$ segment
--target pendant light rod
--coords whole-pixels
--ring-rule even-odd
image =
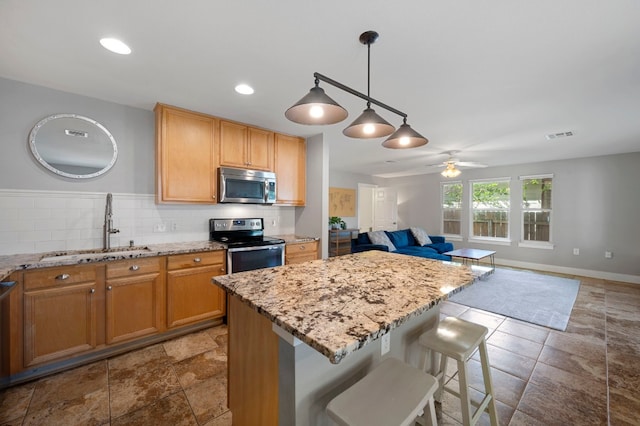
[[[372,103],[387,110],[396,114],[406,119],[407,118],[407,114],[383,103],[360,92],[319,73],[314,71],[314,78],[321,81],[325,82],[329,84],[353,95],[361,98],[368,102]]]

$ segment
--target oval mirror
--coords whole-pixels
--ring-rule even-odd
[[[93,119],[75,114],[55,114],[45,118],[36,124],[30,133],[29,138],[30,149],[38,162],[53,173],[70,178],[91,178],[104,174],[115,164],[117,157],[117,147],[115,139],[105,127]]]

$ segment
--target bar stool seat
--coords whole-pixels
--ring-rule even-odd
[[[488,360],[485,337],[489,331],[486,327],[454,317],[448,317],[439,322],[438,326],[420,336],[419,343],[428,350],[442,354],[439,370],[434,374],[439,383],[438,390],[435,395],[435,399],[440,400],[444,390],[460,398],[464,426],[471,426],[475,424],[483,412],[488,408],[490,419],[492,426],[498,426],[497,413],[490,372],[490,365]],[[467,378],[468,374],[467,363],[477,348],[479,350],[485,389],[485,396],[475,411],[471,403]],[[459,392],[446,387],[444,382],[448,357],[457,360],[458,372]],[[425,357],[424,369],[427,369],[426,363],[429,357]]]
[[[432,425],[437,425],[433,396],[438,387],[438,381],[432,376],[395,358],[387,358],[372,371],[356,383],[330,401],[326,409],[329,416],[341,426],[365,426],[413,425],[418,417],[426,410],[425,416]]]

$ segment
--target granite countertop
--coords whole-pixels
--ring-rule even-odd
[[[0,280],[5,280],[13,271],[39,268],[122,260],[137,258],[182,254],[207,251],[223,250],[227,248],[225,244],[209,241],[196,241],[190,242],[166,243],[132,247],[114,247],[109,252],[99,253],[99,249],[91,250],[74,250],[38,253],[7,255],[0,255]],[[292,234],[274,236],[283,239],[287,243],[304,242],[318,240],[318,238],[301,236]],[[41,260],[48,257],[57,257],[45,263]]]
[[[5,279],[13,272],[19,270],[34,269],[47,267],[71,265],[149,257],[208,251],[225,250],[227,245],[216,242],[206,241],[196,241],[194,242],[187,242],[156,244],[132,247],[114,247],[109,252],[99,253],[94,250],[75,250],[40,253],[5,255],[0,255],[0,280]],[[46,257],[55,258],[49,261],[41,261]]]
[[[297,264],[214,277],[213,281],[277,325],[327,357],[335,365],[345,357],[404,323],[411,318],[419,315],[474,281],[470,267],[428,259],[379,251],[368,251],[360,253]]]

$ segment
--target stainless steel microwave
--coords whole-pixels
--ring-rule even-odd
[[[276,200],[276,174],[271,172],[223,167],[218,168],[218,203],[274,204]]]

